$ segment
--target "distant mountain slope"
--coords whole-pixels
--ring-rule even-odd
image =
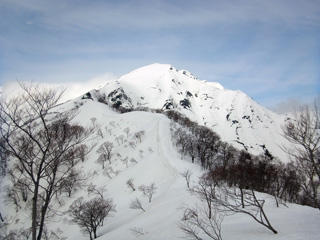
[[[121,77],[117,80],[108,81],[104,87],[97,91],[91,91],[89,96],[95,99],[104,99],[107,103],[116,107],[129,108],[145,107],[164,110],[171,109],[177,110],[199,124],[207,126],[211,128],[221,136],[222,140],[227,141],[240,149],[245,148],[250,152],[256,154],[263,153],[266,149],[274,155],[286,162],[287,158],[280,147],[289,143],[281,136],[281,127],[285,122],[286,117],[275,113],[261,106],[241,91],[235,91],[224,89],[219,83],[200,80],[186,70],[178,70],[172,66],[167,64],[152,64],[133,71]]]

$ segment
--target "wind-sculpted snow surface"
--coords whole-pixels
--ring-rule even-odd
[[[218,83],[199,80],[189,72],[185,70],[178,70],[171,65],[163,64],[152,64],[133,71],[121,77],[117,80],[108,81],[104,87],[100,90],[91,92],[91,95],[96,95],[95,99],[117,108],[120,107],[127,110],[142,107],[165,110],[172,109],[177,110],[199,124],[204,125],[211,128],[221,136],[222,140],[229,142],[239,149],[245,149],[254,154],[258,154],[268,151],[273,155],[278,157],[283,161],[287,161],[287,157],[280,148],[284,145],[287,146],[288,143],[281,134],[281,126],[285,123],[286,117],[272,112],[261,106],[241,91],[233,91],[225,89]]]

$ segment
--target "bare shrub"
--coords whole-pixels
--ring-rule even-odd
[[[213,214],[209,213],[208,208],[203,208],[197,207],[199,208],[189,208],[185,209],[183,217],[179,225],[180,228],[185,234],[187,238],[198,240],[204,239],[204,236],[209,238],[213,240],[222,240],[222,229],[221,225],[223,220],[223,215],[215,210]]]
[[[130,230],[135,237],[140,237],[147,234],[147,232],[145,232],[143,228],[134,227],[130,229]]]
[[[62,192],[66,192],[68,195],[68,197],[71,197],[72,191],[76,190],[77,188],[81,188],[81,187],[87,179],[81,172],[75,169],[71,169],[73,170],[64,178],[62,185],[62,189],[61,190]]]
[[[145,210],[142,205],[141,201],[137,198],[131,202],[129,207],[132,209],[139,210],[143,210],[141,211],[145,212]]]
[[[95,185],[91,183],[90,183],[88,187],[87,186],[87,191],[88,195],[95,195],[101,197],[99,198],[103,198],[104,192],[106,192],[106,187],[104,186],[98,187]]]
[[[88,147],[85,145],[81,145],[78,150],[79,152],[79,157],[82,162],[84,162],[86,158],[87,154],[88,156],[89,151]]]
[[[123,164],[125,164],[126,168],[130,167],[129,166],[129,161],[128,157],[124,157],[126,158],[120,159]]]
[[[120,134],[122,135],[117,136],[115,139],[117,142],[119,146],[124,143],[124,135]]]
[[[108,161],[110,165],[111,164],[111,160],[113,153],[112,154],[113,148],[113,143],[107,141],[103,143],[102,143],[96,152],[100,154],[97,161],[102,164],[102,168],[103,170],[105,166],[105,162]]]
[[[104,137],[103,133],[100,127],[99,129],[98,127],[97,131],[97,135],[101,138],[103,139]]]
[[[132,164],[137,164],[138,162],[133,158],[131,158],[130,161]]]
[[[135,191],[136,190],[134,185],[133,180],[131,177],[130,179],[128,179],[126,183],[129,188],[133,191]]]
[[[212,213],[214,209],[213,203],[216,189],[214,188],[216,188],[215,184],[213,184],[204,176],[200,178],[197,185],[190,189],[190,191],[192,194],[196,194],[199,199],[204,202],[207,208],[208,218],[211,219]]]
[[[189,170],[184,171],[181,175],[183,177],[184,177],[185,180],[187,185],[187,188],[190,189],[190,183],[192,172]]]
[[[156,191],[157,187],[156,189],[155,183],[150,184],[152,185],[146,186],[148,185],[143,185],[139,186],[138,190],[139,189],[142,192],[144,196],[148,198],[149,204],[151,201],[153,196]]]
[[[136,143],[132,141],[131,142],[130,140],[129,145],[132,149],[135,149],[136,147]]]
[[[126,134],[127,139],[128,137],[130,132],[130,128],[128,127],[127,127],[123,130]]]
[[[240,193],[239,189],[235,188],[220,187],[215,192],[215,194],[212,198],[213,204],[218,210],[227,214],[233,214],[240,213],[245,214],[249,216],[257,222],[271,231],[275,234],[279,233],[272,225],[268,218],[264,209],[265,199],[258,199],[254,191],[252,190],[244,190]]]
[[[140,144],[142,140],[142,138],[145,134],[145,131],[141,130],[143,131],[139,131],[134,134],[134,137],[139,140]]]

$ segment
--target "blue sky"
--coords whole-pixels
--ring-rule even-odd
[[[242,90],[262,105],[272,107],[289,99],[294,99],[304,102],[310,101],[320,93],[320,0],[244,0],[230,1],[202,0],[140,1],[64,0],[0,0],[0,85],[7,85],[16,80],[25,81],[43,82],[52,84],[63,83],[83,85],[92,88],[98,82],[91,80],[103,76],[100,80],[119,76],[138,67],[156,62],[169,63],[180,69],[187,69],[199,78],[220,83],[226,88]]]

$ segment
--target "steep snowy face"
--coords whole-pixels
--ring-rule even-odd
[[[189,72],[185,70],[178,70],[170,65],[164,64],[152,64],[133,71],[119,78],[120,80],[108,82],[102,91],[107,93],[112,89],[123,89],[127,96],[130,96],[133,106],[145,106],[160,109],[181,109],[179,108],[191,109],[190,101],[193,96],[198,97],[199,92],[200,94],[209,84],[211,89],[218,89],[222,90],[223,88],[219,83],[205,83],[204,81],[200,81]]]
[[[267,151],[276,156],[286,161],[286,155],[281,149],[282,146],[288,144],[281,134],[281,127],[285,122],[285,117],[274,113],[258,104],[241,91],[233,91],[225,89],[218,83],[200,80],[186,70],[179,70],[172,66],[167,64],[152,64],[133,71],[121,77],[117,80],[109,81],[101,90],[89,93],[92,98],[116,107],[129,108],[146,107],[156,109],[167,110],[172,109],[180,112],[188,117],[192,120],[211,128],[219,134],[223,140],[228,142],[241,149],[245,149],[254,154],[259,154]]]

